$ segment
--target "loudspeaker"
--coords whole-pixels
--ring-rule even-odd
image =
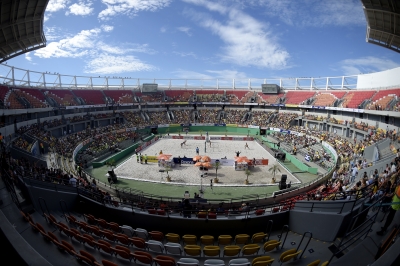
[[[280,182],[279,185],[279,189],[282,190],[287,188],[287,184],[282,182]]]
[[[286,184],[287,176],[286,174],[282,174],[281,177],[281,181],[279,182],[284,183]]]

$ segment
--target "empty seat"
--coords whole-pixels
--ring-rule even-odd
[[[251,242],[254,243],[263,243],[267,234],[266,234],[262,232],[258,233],[253,234],[252,239],[251,237]]]
[[[204,261],[204,266],[225,266],[225,262],[223,260],[217,259],[208,259]]]
[[[171,233],[169,233],[165,235],[166,238],[168,242],[179,243],[180,243],[180,236],[177,234]]]
[[[252,262],[252,266],[270,266],[274,261],[274,259],[269,256],[263,256],[255,258],[254,258]]]
[[[204,246],[203,251],[204,256],[220,256],[220,248],[221,247],[217,246],[207,245],[209,246]]]
[[[204,235],[200,237],[200,243],[204,245],[213,245],[214,243],[214,237],[210,235]]]
[[[234,244],[247,244],[249,240],[250,236],[247,234],[239,234],[235,236]]]
[[[142,239],[146,240],[148,239],[148,234],[147,230],[140,228],[136,228],[135,231],[135,235],[140,238],[144,238]]]
[[[124,234],[119,233],[114,235],[116,239],[116,241],[122,244],[129,246],[131,243],[131,241],[128,236]]]
[[[84,239],[86,244],[87,244],[93,248],[97,249],[98,248],[97,243],[94,238],[91,235],[85,234],[83,235],[83,239]]]
[[[141,249],[145,249],[146,247],[146,243],[144,239],[137,237],[133,237],[128,239],[130,240],[132,245],[137,248]]]
[[[113,255],[115,254],[115,250],[114,249],[109,242],[102,240],[98,240],[97,245],[99,250],[101,250],[108,254]]]
[[[237,255],[238,257],[241,250],[240,246],[234,245],[227,245],[229,246],[225,246],[223,252],[223,256],[235,256]]]
[[[132,260],[133,256],[129,248],[123,246],[117,245],[116,245],[114,250],[117,257],[119,255],[121,257],[130,261]]]
[[[308,266],[318,266],[320,262],[320,260],[316,260],[312,262],[308,264],[306,265]]]
[[[279,262],[281,262],[281,266],[282,264],[282,263],[290,261],[292,259],[296,259],[296,257],[303,251],[301,250],[296,252],[296,249],[291,249],[284,252],[280,255]]]
[[[115,263],[107,260],[102,260],[102,262],[103,266],[117,266],[119,265]]]
[[[165,244],[164,247],[166,251],[167,252],[172,254],[181,255],[182,255],[183,250],[182,246],[178,243],[175,243],[169,242]]]
[[[196,245],[197,243],[197,237],[194,235],[184,235],[182,238],[182,239],[184,243],[184,244],[189,245]]]
[[[176,264],[176,263],[175,259],[169,256],[161,255],[157,255],[154,259],[153,257],[153,261],[160,266],[175,266]]]
[[[232,236],[228,235],[220,235],[218,238],[218,245],[228,245],[232,243]]]
[[[200,256],[201,254],[201,247],[197,245],[186,245],[184,248],[185,254],[191,256]]]
[[[155,231],[148,232],[149,235],[152,240],[154,240],[162,242],[164,239],[164,234],[162,232],[156,231]]]
[[[164,253],[165,248],[164,247],[163,243],[159,241],[153,240],[148,240],[146,243],[148,250],[150,250],[161,253]]]
[[[80,255],[77,254],[76,257],[81,260],[86,261],[84,262],[90,265],[100,265],[96,260],[94,256],[88,252],[83,250],[81,250],[79,251]]]
[[[270,240],[266,242],[265,242],[263,246],[264,252],[269,252],[275,249],[275,248],[277,249],[281,243],[280,241],[276,240]]]
[[[152,255],[146,252],[140,251],[136,251],[132,254],[133,256],[134,262],[138,261],[144,264],[147,264],[152,265],[153,260]]]
[[[109,222],[111,223],[108,223],[109,229],[110,229],[114,232],[119,233],[120,231],[120,227],[117,223],[113,222]]]
[[[257,244],[248,244],[242,247],[242,254],[243,256],[248,255],[258,254],[258,252],[260,248],[261,247]]]
[[[135,236],[134,235],[135,231],[134,230],[131,226],[125,225],[124,225],[120,226],[120,228],[121,232],[125,234],[129,237]]]
[[[197,259],[189,258],[180,258],[177,263],[180,266],[199,266],[200,264],[198,260]]]
[[[246,258],[238,258],[236,259],[231,259],[228,264],[228,266],[246,266],[250,265],[250,263],[248,259]]]

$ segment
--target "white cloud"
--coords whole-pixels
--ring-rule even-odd
[[[113,31],[114,27],[115,26],[105,25],[101,25],[102,30],[105,32],[109,32]]]
[[[46,8],[46,12],[56,12],[66,8],[67,6],[70,2],[69,0],[50,0],[48,3]]]
[[[203,0],[193,1],[195,0],[184,0],[187,2],[202,5],[211,11],[215,10],[222,14],[226,13],[227,18],[222,22],[211,17],[211,14],[206,14],[191,10],[185,13],[192,18],[205,28],[211,30],[211,32],[219,37],[225,43],[222,48],[223,52],[220,56],[222,61],[231,63],[242,66],[254,66],[263,68],[278,69],[282,69],[287,67],[289,56],[288,52],[278,44],[277,40],[267,25],[258,21],[249,15],[233,7],[229,8],[225,8],[219,5]]]
[[[85,73],[96,74],[108,74],[121,73],[141,71],[149,71],[157,69],[153,66],[142,62],[138,59],[133,56],[117,56],[104,54],[90,60],[85,68]]]
[[[365,17],[363,11],[361,2],[358,0],[336,0],[332,1],[310,0],[293,1],[291,0],[250,0],[246,3],[253,6],[263,7],[267,15],[272,17],[276,17],[288,25],[297,26],[307,26],[320,27],[328,25],[342,26],[355,25],[365,25]]]
[[[189,36],[192,36],[192,32],[191,34],[190,29],[191,31],[190,27],[178,27],[177,29],[182,32],[183,32]]]
[[[369,56],[353,59],[346,59],[339,62],[340,68],[344,71],[344,75],[357,75],[361,73],[368,73],[373,72],[382,71],[395,68],[400,66],[400,64],[393,61],[389,59],[373,57],[374,56]]]
[[[168,6],[172,0],[102,0],[102,3],[108,7],[101,11],[98,16],[102,20],[107,20],[111,17],[121,15],[133,16],[142,11],[149,11],[153,12]]]
[[[45,27],[44,30],[46,38],[47,41],[51,41],[58,40],[63,36],[65,36],[65,31],[58,27]]]
[[[30,52],[26,52],[28,53],[25,53],[25,59],[29,61],[32,61],[32,57],[30,56]]]
[[[186,57],[191,56],[194,58],[197,58],[196,54],[192,52],[182,52],[174,51],[173,53],[182,57]]]
[[[101,37],[102,33],[112,30],[112,26],[104,26],[88,30],[83,30],[76,35],[70,36],[48,43],[46,47],[35,51],[34,55],[40,58],[83,58],[87,63],[84,70],[88,73],[105,74],[113,74],[134,71],[147,71],[157,69],[153,66],[142,62],[137,58],[130,54],[134,52],[152,54],[157,53],[153,49],[149,48],[147,44],[133,44],[131,43],[115,45],[111,45],[103,42]],[[56,29],[48,29],[52,31]]]
[[[165,33],[167,31],[166,27],[161,27],[160,30],[160,32]]]
[[[61,57],[69,57],[73,58],[80,57],[90,52],[90,50],[96,48],[96,40],[101,31],[102,30],[97,28],[90,30],[83,30],[74,36],[65,38],[55,42],[48,43],[46,47],[35,51],[35,55],[42,58]]]
[[[72,14],[73,15],[82,16],[86,16],[92,14],[94,8],[90,7],[92,6],[92,2],[91,1],[83,2],[85,1],[80,1],[77,3],[75,3],[68,7],[69,11],[66,12],[66,15]]]

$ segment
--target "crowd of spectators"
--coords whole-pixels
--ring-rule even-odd
[[[251,124],[255,125],[264,126],[268,126],[268,124],[267,122],[270,117],[273,114],[277,112],[275,111],[266,112],[264,111],[252,111],[252,119]]]
[[[218,102],[222,100],[223,95],[221,94],[197,94],[196,97],[198,102]]]
[[[219,110],[217,109],[202,109],[198,111],[199,115],[198,123],[219,123],[217,116]]]
[[[224,123],[227,124],[243,124],[247,121],[243,119],[245,114],[249,112],[248,110],[230,109],[224,111]]]
[[[32,147],[32,143],[28,142],[27,140],[22,137],[19,137],[15,139],[12,144],[14,146],[25,151],[26,151],[30,152]]]
[[[152,125],[167,124],[171,123],[170,122],[169,118],[168,120],[168,115],[166,111],[159,111],[157,112],[147,112],[148,115],[150,119],[149,123]]]
[[[16,159],[7,156],[7,169],[5,169],[13,181],[17,184],[19,179],[23,177],[41,181],[50,182],[55,184],[64,185],[72,187],[76,187],[78,189],[82,189],[82,193],[88,196],[94,197],[101,197],[100,200],[105,201],[111,201],[111,197],[109,193],[100,189],[97,185],[95,180],[89,181],[85,173],[78,174],[74,174],[66,172],[61,169],[55,168],[48,168],[43,165],[38,165],[28,161],[24,158]]]
[[[119,144],[124,141],[127,140],[134,140],[136,136],[135,132],[127,132],[123,131],[125,132],[111,132],[100,135],[93,137],[92,141],[89,145],[85,150],[85,153],[94,157],[96,157],[103,153],[103,152],[108,150],[111,151],[115,151],[119,148]]]
[[[177,124],[185,124],[189,123],[194,120],[192,118],[191,120],[192,110],[184,109],[182,110],[173,110],[172,112],[174,116],[174,120],[173,122]]]
[[[269,124],[270,127],[285,129],[287,129],[291,126],[291,122],[298,116],[296,113],[283,113],[281,112],[275,115],[275,116]]]
[[[143,119],[140,114],[140,112],[132,112],[128,111],[121,113],[126,121],[125,127],[128,128],[140,127],[144,127],[148,125],[148,122]]]

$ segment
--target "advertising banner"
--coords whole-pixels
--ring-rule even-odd
[[[216,161],[219,160],[220,164],[220,165],[225,166],[234,166],[234,159],[225,159],[221,158],[221,159],[211,159],[211,164],[215,164]]]
[[[252,125],[248,125],[248,128],[254,128],[258,129],[259,127],[260,126]]]
[[[167,124],[160,124],[159,123],[158,128],[167,128],[171,125]]]

